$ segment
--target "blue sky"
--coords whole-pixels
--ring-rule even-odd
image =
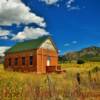
[[[79,50],[85,47],[92,46],[100,46],[100,0],[21,0],[0,0],[0,48],[0,52],[2,53],[5,49],[10,47],[14,45],[17,42],[30,39],[37,38],[44,35],[51,35],[60,52],[61,55],[65,52],[74,51]]]

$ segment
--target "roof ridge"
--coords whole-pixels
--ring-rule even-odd
[[[44,35],[46,36],[42,36],[34,39],[26,40],[22,42],[16,42],[19,43],[23,43],[32,41],[40,39],[45,37],[49,38],[51,36],[48,35]]]

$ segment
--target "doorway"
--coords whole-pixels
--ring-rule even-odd
[[[47,59],[47,66],[50,66],[51,60],[50,56],[48,56]]]

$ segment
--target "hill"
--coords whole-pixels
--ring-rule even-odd
[[[66,53],[62,56],[67,60],[76,60],[80,59],[88,61],[100,61],[100,47],[93,46],[91,47],[85,48],[79,51]]]

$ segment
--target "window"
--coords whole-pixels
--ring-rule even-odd
[[[48,58],[49,62],[51,59],[49,55]]]
[[[25,65],[25,57],[22,57],[22,65]]]
[[[33,56],[30,56],[30,65],[33,65]]]
[[[18,58],[15,58],[15,65],[18,65]]]
[[[11,66],[11,58],[8,59],[9,66]]]

